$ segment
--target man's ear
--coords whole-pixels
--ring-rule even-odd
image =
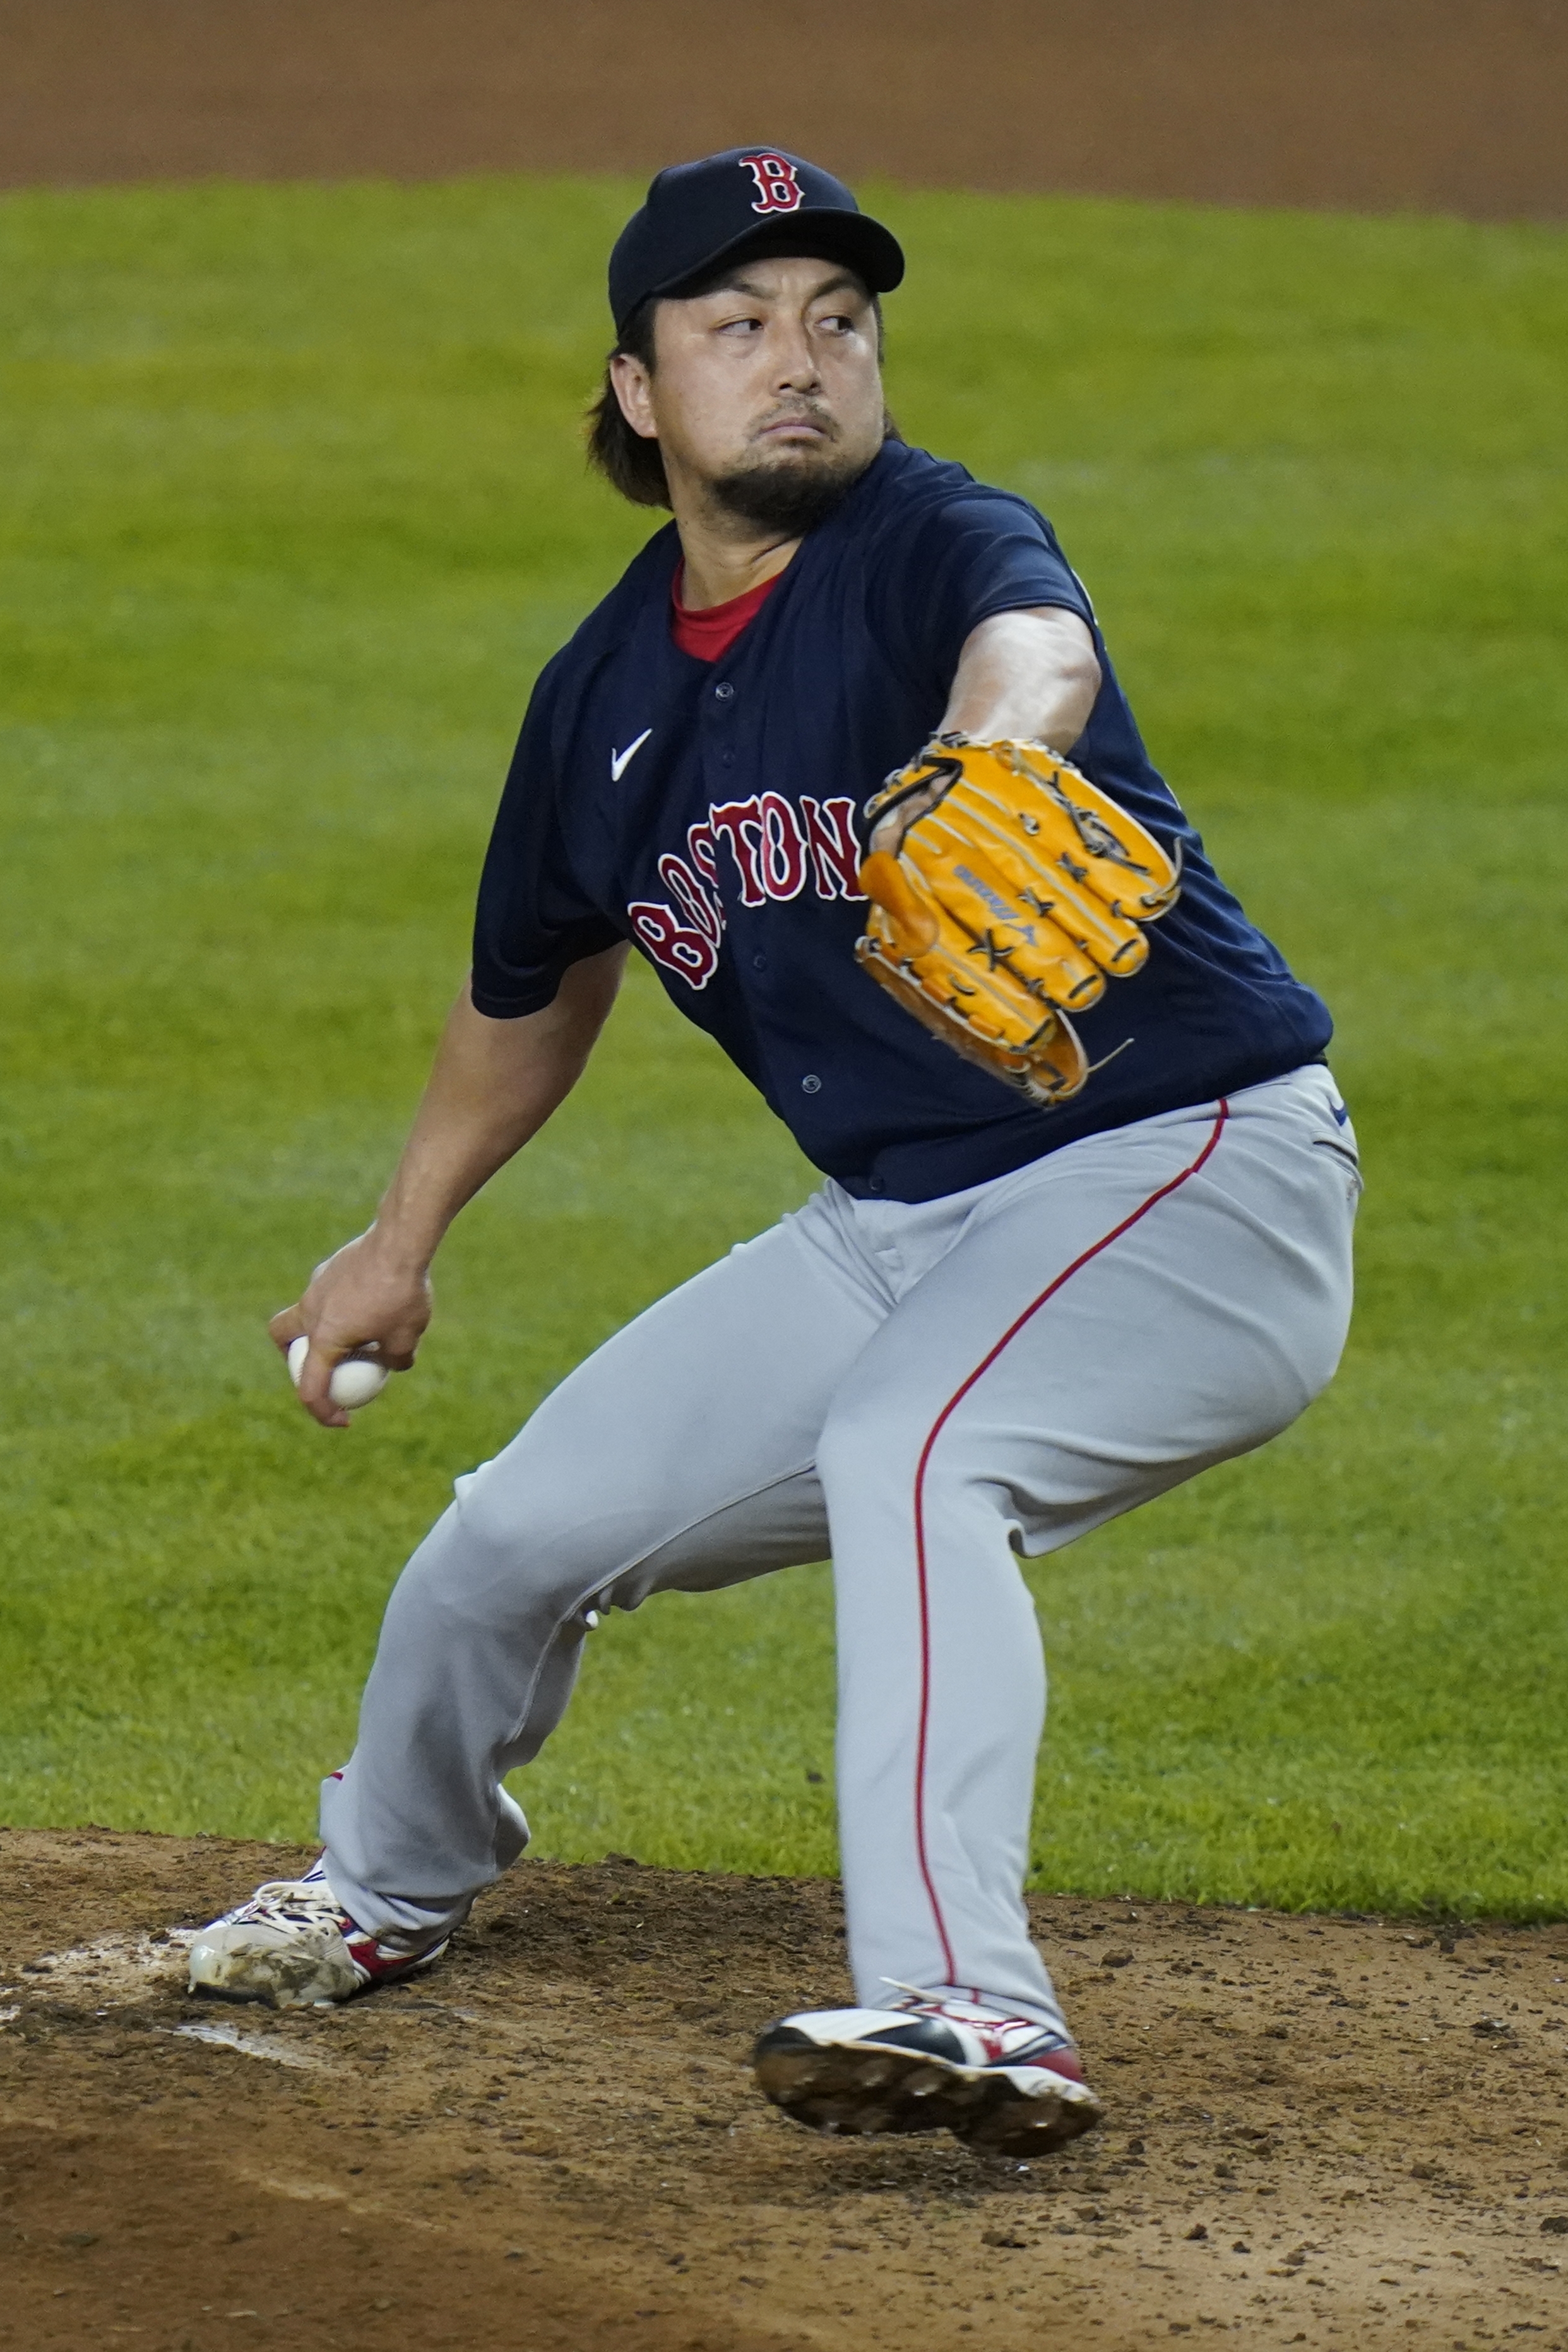
[[[650,372],[643,363],[626,352],[617,352],[608,363],[611,380],[621,411],[631,429],[642,438],[657,439],[657,428],[653,418]]]

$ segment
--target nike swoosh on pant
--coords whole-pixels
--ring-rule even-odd
[[[619,782],[635,754],[649,739],[653,730],[651,727],[646,729],[623,751],[616,752],[612,747],[610,763],[612,782]]]

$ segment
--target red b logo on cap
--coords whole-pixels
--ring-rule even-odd
[[[739,159],[744,166],[752,172],[759,196],[751,208],[758,214],[789,213],[800,207],[803,198],[795,166],[784,157],[771,153],[758,153]]]

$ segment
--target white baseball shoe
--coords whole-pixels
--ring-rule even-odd
[[[191,1992],[282,2008],[329,2006],[348,2000],[372,1985],[390,1982],[433,1965],[447,1948],[449,1930],[425,1941],[394,1931],[378,1937],[361,1928],[333,1895],[319,1860],[302,1880],[265,1883],[251,1899],[202,1929],[189,1948],[189,1988]]]
[[[1104,2110],[1085,2082],[1073,2044],[1037,2023],[956,2000],[915,1997],[894,2008],[807,2011],[785,2018],[765,2031],[755,2047],[757,2084],[769,2100],[813,2129],[840,2134],[915,2133],[947,2128],[977,2151],[1019,2157],[1050,2153],[1096,2126]]]

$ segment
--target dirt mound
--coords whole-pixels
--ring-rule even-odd
[[[1568,215],[1568,8],[1553,0],[798,0],[790,10],[736,9],[725,0],[0,0],[0,184],[238,177],[428,176],[495,170],[637,172],[751,138],[780,140],[853,175],[881,172],[913,184],[1050,190],[1218,202],[1443,210],[1495,217]]]
[[[1111,2117],[1068,2157],[1032,2166],[973,2158],[949,2139],[821,2141],[758,2101],[745,2063],[758,2022],[796,2003],[845,1994],[837,1890],[823,1884],[524,1864],[483,1906],[441,1970],[339,2011],[277,2015],[187,2000],[178,1932],[302,1858],[291,1850],[109,1834],[2,1832],[1,2343],[31,2352],[122,2338],[152,2352],[214,2352],[236,2344],[362,2352],[392,2341],[474,2352],[572,2352],[621,2343],[655,2352],[777,2352],[808,2346],[949,2352],[968,2333],[1006,2352],[1071,2333],[1111,2352],[1140,2352],[1156,2336],[1231,2329],[1249,2343],[1442,2346],[1531,2332],[1548,2348],[1568,2343],[1567,1929],[1465,1931],[1457,1940],[1398,1924],[1051,1899],[1035,1910]]]

